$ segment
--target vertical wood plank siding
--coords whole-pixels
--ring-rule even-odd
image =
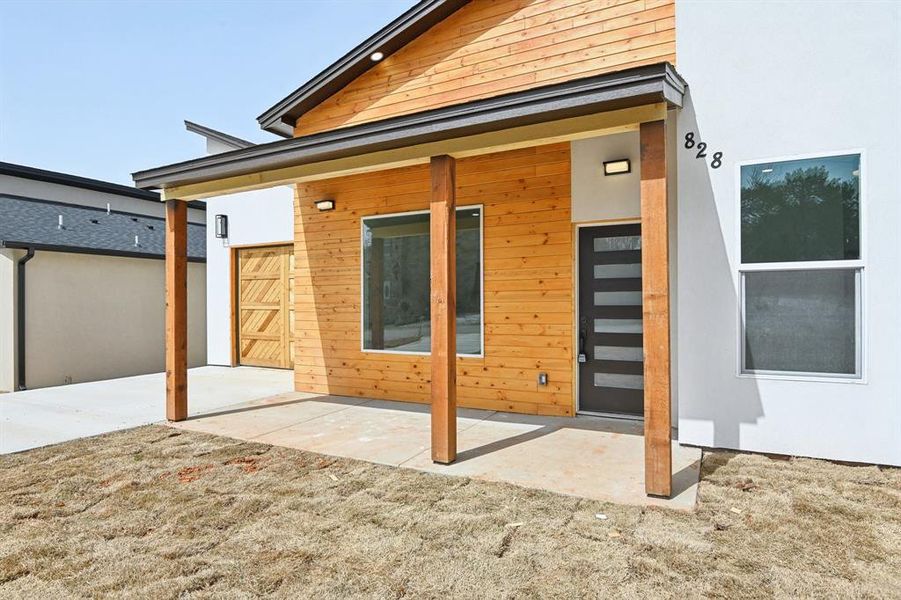
[[[674,0],[474,0],[362,75],[339,92],[297,120],[294,134],[298,136],[435,108],[663,61],[675,62],[675,17]]]
[[[572,227],[570,221],[570,144],[561,143],[457,160],[457,204],[484,206],[484,358],[457,358],[457,405],[534,414],[573,415],[573,336]],[[417,166],[298,184],[295,199],[295,270],[296,312],[295,370],[296,390],[428,403],[430,396],[430,357],[361,352],[361,328],[360,220],[363,216],[428,209],[430,196],[430,165]],[[335,199],[335,211],[317,212],[313,202],[325,198]],[[538,372],[549,373],[549,385],[537,386]]]

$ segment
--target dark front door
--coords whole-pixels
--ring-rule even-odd
[[[579,411],[594,413],[608,413],[636,416],[643,416],[643,367],[641,249],[641,232],[639,224],[579,228]]]

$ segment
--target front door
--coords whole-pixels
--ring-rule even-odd
[[[639,417],[643,416],[643,353],[641,251],[641,230],[639,224],[581,227],[579,233],[579,412]]]
[[[237,335],[239,364],[243,365],[284,368],[292,368],[294,363],[294,329],[293,325],[294,305],[294,254],[292,245],[246,248],[238,249],[238,272],[237,282],[238,310]]]

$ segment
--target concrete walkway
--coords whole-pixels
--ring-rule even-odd
[[[164,373],[38,389],[0,395],[0,454],[19,451],[165,420],[165,384]],[[255,399],[293,390],[293,372],[286,370],[260,369],[247,367],[234,368],[206,366],[189,370],[189,409],[191,414],[203,413]]]
[[[644,442],[641,423],[592,417],[564,418],[528,416],[469,409],[458,410],[458,460],[448,466],[433,464],[430,458],[430,423],[429,406],[414,404],[291,392],[248,402],[171,425],[174,427],[431,472],[503,482],[618,503],[638,505],[658,505],[681,509],[692,509],[696,502],[701,450],[673,444],[674,496],[671,500],[648,498],[644,492]]]

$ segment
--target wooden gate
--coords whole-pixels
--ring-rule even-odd
[[[239,364],[244,365],[283,368],[293,368],[294,362],[294,260],[293,245],[273,246],[238,249],[237,297],[238,303],[237,341]]]

